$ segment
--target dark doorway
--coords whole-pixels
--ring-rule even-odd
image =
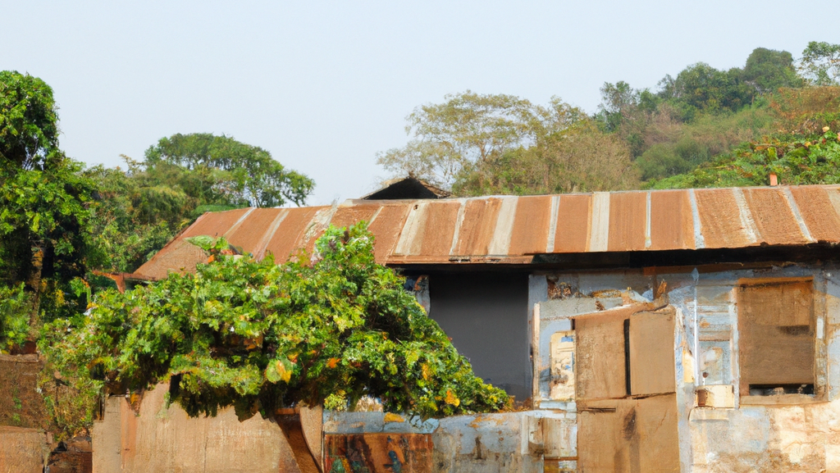
[[[439,323],[460,353],[469,359],[476,373],[487,382],[504,389],[518,401],[523,401],[530,397],[531,371],[529,355],[528,304],[528,278],[526,273],[483,273],[463,272],[459,273],[435,273],[430,275],[431,317]]]

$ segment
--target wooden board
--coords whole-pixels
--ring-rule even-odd
[[[370,433],[372,434],[338,434],[325,436],[325,472],[332,473],[389,473],[393,472],[414,473],[430,473],[432,469],[433,442],[430,434]]]
[[[627,395],[626,382],[624,322],[629,316],[625,313],[602,315],[595,314],[575,319],[577,359],[575,365],[576,399],[583,400],[621,398]]]
[[[670,306],[659,311],[638,313],[630,317],[629,334],[631,391],[631,395],[641,395],[671,393],[675,392],[675,381],[676,377],[674,356],[675,322],[675,309]]]
[[[670,394],[640,399],[630,399],[579,403],[578,458],[578,471],[582,473],[595,472],[680,472],[676,395]]]
[[[746,285],[740,287],[738,300],[740,377],[741,393],[749,393],[749,385],[774,385],[813,384],[815,377],[815,324],[812,307],[813,293],[811,281],[795,281],[776,284]]]

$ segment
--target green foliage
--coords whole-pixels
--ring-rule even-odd
[[[459,195],[477,195],[489,193],[542,193],[562,190],[567,192],[573,189],[600,189],[633,186],[636,173],[628,172],[629,156],[625,148],[595,128],[583,112],[555,98],[546,106],[535,105],[526,100],[507,95],[482,95],[468,92],[446,96],[446,103],[420,106],[408,118],[406,130],[414,136],[405,147],[378,154],[378,162],[394,174],[410,175],[452,190]]]
[[[779,182],[784,185],[829,184],[840,184],[840,134],[827,128],[822,135],[813,135],[806,137],[787,136],[781,135],[745,145],[728,154],[721,156],[714,161],[685,174],[678,175],[650,183],[652,189],[752,186],[763,186],[769,184],[769,174],[774,173],[778,176]]]
[[[99,166],[85,171],[85,175],[95,182],[98,189],[94,223],[99,263],[98,269],[114,272],[132,272],[144,263],[178,233],[204,212],[226,210],[248,206],[276,206],[291,202],[302,205],[315,184],[308,177],[286,169],[261,148],[241,143],[229,137],[206,134],[178,135],[161,140],[146,152],[146,161],[139,162],[125,156],[126,169],[110,169]]]
[[[45,166],[47,160],[54,156],[58,149],[58,135],[57,118],[52,90],[45,82],[38,78],[12,71],[0,71],[0,159],[10,160],[17,168],[28,169]]]
[[[637,174],[630,159],[629,149],[615,136],[601,131],[593,121],[584,118],[569,126],[545,135],[539,134],[535,145],[509,151],[499,158],[482,163],[477,163],[469,173],[463,173],[453,187],[453,191],[459,195],[513,194],[518,195],[599,191],[632,188],[638,185]]]
[[[146,165],[151,173],[164,165],[175,166],[187,171],[179,180],[181,188],[190,195],[199,199],[204,203],[237,206],[271,207],[282,205],[288,201],[301,206],[314,187],[313,181],[300,173],[287,170],[266,151],[261,148],[239,142],[231,137],[199,133],[186,135],[178,134],[159,140],[157,145],[146,150]],[[199,179],[189,184],[185,182],[187,176]]]
[[[170,382],[170,400],[181,405],[190,415],[215,414],[221,407],[233,405],[242,419],[259,412],[270,417],[277,408],[302,403],[313,405],[325,403],[329,409],[347,408],[364,396],[380,397],[386,409],[425,416],[438,416],[494,410],[503,406],[508,396],[475,377],[467,360],[458,354],[438,325],[428,318],[413,296],[403,290],[403,279],[388,268],[374,263],[373,238],[363,223],[346,230],[331,228],[317,241],[314,261],[302,253],[295,261],[276,266],[270,257],[258,262],[247,256],[232,256],[225,241],[205,238],[194,240],[212,253],[208,264],[199,265],[195,274],[170,274],[167,279],[120,294],[114,290],[98,294],[88,316],[75,322],[61,320],[47,326],[41,348],[50,362],[44,373],[58,373],[64,380],[71,380],[81,399],[94,399],[106,385],[119,392],[145,390],[160,382]],[[91,408],[61,422],[69,428],[85,424]]]
[[[804,51],[799,66],[800,73],[813,85],[821,86],[840,85],[837,80],[840,80],[840,44],[832,44],[825,42],[821,42],[811,41]]]
[[[528,101],[514,96],[498,94],[482,95],[469,91],[445,96],[445,102],[440,104],[427,104],[416,108],[407,118],[406,132],[413,137],[405,147],[386,151],[377,155],[377,162],[395,175],[410,175],[448,189],[463,171],[474,164],[494,160],[509,151],[520,147],[533,137],[533,124],[538,120],[533,105]]]
[[[708,112],[715,113],[727,110],[736,111],[751,103],[757,90],[744,81],[741,69],[735,68],[725,71],[718,70],[704,63],[698,63],[688,67],[682,71],[673,79],[669,74],[660,82],[661,90],[659,95],[677,110],[679,118],[684,121],[690,121],[701,112]]]
[[[33,310],[31,296],[23,290],[25,285],[21,284],[16,287],[10,287],[0,286],[0,353],[8,353],[16,346],[22,345],[28,338],[30,334],[30,317]]]
[[[743,78],[745,82],[753,86],[760,93],[774,92],[780,88],[802,87],[804,81],[797,75],[792,56],[788,51],[777,51],[764,48],[756,48],[750,55],[743,70]]]

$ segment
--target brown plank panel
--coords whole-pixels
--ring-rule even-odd
[[[242,248],[244,252],[254,254],[258,249],[257,247],[265,235],[274,220],[282,210],[277,208],[258,208],[253,210],[239,226],[226,236],[227,239],[231,244]]]
[[[539,253],[545,253],[551,217],[552,196],[532,196],[518,198],[508,255],[519,255]]]
[[[813,238],[822,242],[840,242],[840,218],[837,214],[828,196],[828,192],[837,192],[837,189],[829,189],[818,186],[804,186],[800,187],[789,187],[799,209],[800,214]]]
[[[633,464],[633,460],[637,455],[639,459],[639,469],[624,471],[653,472],[680,472],[678,421],[676,394],[623,401],[623,403],[633,405],[634,411],[632,415],[626,415],[622,426],[626,428],[621,432],[628,441],[629,447],[628,463]],[[634,421],[636,429],[632,434],[629,427],[630,420]]]
[[[185,231],[181,238],[205,235],[213,237],[219,237],[225,234],[249,209],[245,208],[219,212],[205,213],[192,225]]]
[[[266,248],[266,253],[273,253],[275,260],[278,263],[287,261],[290,256],[296,253],[301,246],[299,241],[303,235],[314,215],[320,210],[327,207],[304,207],[298,208],[288,209],[288,214],[281,223],[274,235],[269,242]]]
[[[406,220],[410,206],[405,204],[401,205],[385,205],[369,226],[369,230],[373,233],[375,238],[374,249],[376,262],[383,264],[388,260],[392,253]]]
[[[657,191],[651,192],[650,229],[651,245],[650,250],[695,249],[694,226],[691,204],[688,192],[683,190],[676,191]]]
[[[696,189],[695,194],[701,226],[701,232],[704,238],[705,248],[736,248],[752,246],[754,243],[750,240],[745,232],[741,222],[739,208],[732,189]]]
[[[418,256],[449,256],[452,246],[452,241],[455,229],[458,213],[461,203],[456,201],[448,202],[430,202],[426,210],[425,221],[423,227],[419,230],[421,234],[420,253]]]
[[[493,237],[498,216],[502,201],[497,198],[469,199],[465,205],[463,220],[460,226],[458,240],[455,247],[455,255],[487,255],[489,251],[489,245]]]
[[[749,393],[749,384],[770,385],[797,384],[813,384],[815,360],[815,324],[812,305],[813,299],[813,285],[810,280],[777,284],[744,285],[739,288],[738,302],[739,349],[741,393]]]
[[[639,399],[628,399],[579,404],[578,425],[578,472],[680,472],[678,424],[676,394],[670,394]]]
[[[675,392],[674,332],[675,326],[675,311],[671,306],[655,312],[640,312],[630,317],[629,334],[631,395],[645,395],[671,393]]]
[[[596,406],[586,403],[578,402],[578,432],[577,443],[578,459],[577,466],[579,472],[609,472],[628,471],[616,469],[616,460],[623,444],[620,432],[619,400],[599,401]]]
[[[577,341],[577,357],[575,365],[576,391],[576,399],[585,400],[619,398],[626,397],[624,322],[629,316],[625,313],[604,315],[594,314],[574,319]]]
[[[586,252],[588,247],[591,218],[592,194],[577,194],[575,195],[562,195],[559,202],[554,247],[554,253],[577,253]]]
[[[757,227],[762,239],[771,245],[781,245],[804,244],[808,243],[803,234],[789,205],[781,190],[777,188],[744,188],[743,192]]]
[[[610,194],[610,210],[608,251],[645,250],[645,245],[647,196],[645,192],[622,192]]]

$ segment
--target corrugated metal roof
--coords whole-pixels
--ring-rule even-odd
[[[301,249],[312,250],[315,241],[329,224],[346,226],[365,219],[376,237],[376,260],[384,264],[529,263],[533,254],[651,251],[717,248],[740,248],[763,245],[803,245],[818,242],[840,242],[840,186],[820,186],[610,192],[537,196],[495,196],[457,199],[401,201],[349,201],[339,206],[274,209],[241,209],[204,215],[135,273],[135,277],[155,279],[164,277],[169,270],[192,269],[204,256],[183,239],[198,235],[224,236],[233,244],[260,258],[271,252],[279,263]]]

